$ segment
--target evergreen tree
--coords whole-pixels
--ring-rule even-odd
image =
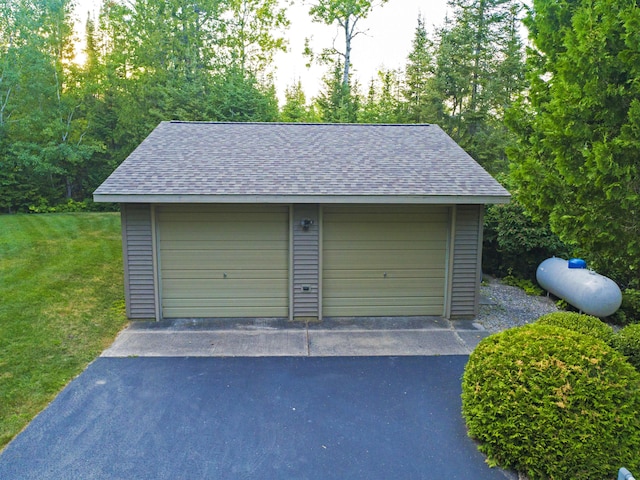
[[[427,33],[424,18],[420,15],[415,32],[411,50],[408,57],[405,73],[405,85],[403,93],[405,103],[403,107],[404,113],[404,121],[411,123],[439,123],[442,119],[442,104],[435,86],[435,71],[434,46]]]
[[[378,93],[375,79],[372,78],[370,82],[368,91],[358,115],[358,122],[361,123],[370,124],[377,123],[378,117]]]
[[[462,114],[471,92],[471,80],[472,76],[470,67],[471,49],[471,32],[456,24],[447,18],[444,25],[438,32],[436,58],[436,67],[435,86],[443,105],[442,109],[444,113],[441,122],[444,129],[456,140],[460,142],[464,135]]]
[[[281,111],[280,117],[283,122],[306,122],[310,123],[320,121],[311,105],[307,105],[306,97],[300,80],[297,83],[286,88],[285,93],[285,103]]]
[[[372,80],[365,103],[360,110],[358,117],[360,123],[384,123],[389,124],[402,123],[402,104],[401,100],[402,92],[402,80],[400,72],[392,70],[383,70],[378,72],[378,82]]]
[[[561,239],[573,245],[598,269],[624,283],[638,286],[640,246],[640,89],[640,12],[635,2],[577,0],[561,3],[550,0],[535,0],[527,21],[533,46],[528,52],[527,62],[530,90],[511,112],[510,124],[518,135],[519,143],[511,152],[513,178],[518,186],[518,197],[525,206],[540,218],[548,222]]]
[[[274,89],[266,70],[274,53],[284,48],[284,39],[277,33],[288,24],[284,13],[275,0],[202,0],[194,4],[192,0],[137,0],[129,5],[109,3],[103,12],[102,23],[106,47],[105,61],[107,76],[107,90],[114,93],[106,107],[114,113],[105,116],[112,122],[111,150],[117,165],[161,120],[272,120],[277,118],[277,102]]]
[[[322,122],[333,123],[355,123],[358,121],[359,99],[357,95],[352,95],[351,84],[344,85],[342,75],[343,69],[340,62],[336,62],[332,69],[324,79],[325,88],[315,100],[320,118]]]
[[[212,98],[207,113],[208,119],[218,121],[251,122],[273,122],[279,120],[278,104],[275,89],[272,85],[261,84],[254,75],[234,66],[216,76],[212,92]]]
[[[502,124],[505,111],[509,108],[516,94],[524,88],[523,73],[522,43],[518,33],[520,5],[513,0],[451,0],[450,5],[454,10],[454,18],[446,22],[443,28],[438,32],[436,58],[435,90],[440,93],[442,113],[442,125],[469,153],[492,173],[504,173],[507,168],[505,150],[513,140]]]

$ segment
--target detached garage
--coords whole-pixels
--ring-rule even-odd
[[[473,317],[477,314],[479,292],[483,205],[508,202],[510,194],[436,125],[380,125],[162,122],[93,194],[96,201],[121,203],[127,313],[131,319],[273,317],[312,321],[329,317],[422,316]]]

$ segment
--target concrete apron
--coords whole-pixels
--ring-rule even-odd
[[[292,356],[328,357],[333,356],[419,356],[468,355],[482,339],[490,334],[480,326],[469,320],[450,321],[439,317],[376,317],[372,318],[336,318],[326,319],[321,322],[291,322],[279,319],[188,319],[157,322],[133,322],[119,334],[114,343],[102,353],[103,357],[243,357]]]

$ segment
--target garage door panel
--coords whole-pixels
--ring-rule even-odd
[[[369,225],[377,223],[384,223],[390,225],[398,223],[404,223],[408,224],[413,223],[426,224],[447,223],[448,220],[446,212],[428,213],[406,213],[402,212],[392,213],[361,213],[355,214],[351,212],[332,212],[330,208],[329,210],[324,212],[331,216],[330,221],[337,224],[364,224]]]
[[[208,223],[204,222],[195,224],[189,223],[175,223],[167,224],[167,227],[163,229],[162,241],[190,241],[199,240],[224,241],[262,240],[267,241],[277,241],[282,239],[284,234],[288,232],[284,219],[282,224],[276,223],[261,222],[237,223]]]
[[[440,298],[436,296],[432,297],[415,297],[411,299],[395,297],[380,297],[364,299],[356,297],[333,298],[326,306],[330,308],[335,307],[348,307],[352,306],[367,307],[401,307],[405,306],[414,307],[420,307],[439,306],[441,302]]]
[[[224,269],[196,270],[174,269],[176,270],[165,270],[163,276],[164,281],[176,279],[183,279],[190,280],[195,282],[204,279],[223,279],[226,273],[226,278],[233,279],[271,279],[276,281],[281,279],[288,280],[288,271],[280,270],[246,270]]]
[[[170,292],[163,298],[167,299],[171,298],[200,299],[204,300],[215,298],[234,298],[236,299],[258,297],[275,297],[282,298],[282,292],[287,290],[287,280],[253,279],[228,279],[209,279],[196,281],[184,279],[174,279],[165,281],[166,292]]]
[[[415,250],[407,251],[379,250],[353,251],[327,251],[325,255],[324,264],[324,268],[328,270],[360,269],[364,267],[369,270],[411,269],[418,265],[431,265],[442,263],[442,258],[445,252],[429,251],[421,251]]]
[[[225,241],[219,240],[206,240],[194,241],[196,240],[187,241],[165,240],[161,241],[161,249],[166,250],[212,250],[216,251],[231,250],[281,250],[287,248],[287,242],[277,238],[277,240],[242,240],[244,241],[232,240]]]
[[[236,306],[224,307],[219,306],[213,307],[163,307],[163,316],[166,318],[213,318],[262,317],[286,317],[289,310],[285,307],[268,307],[262,306],[254,307],[244,306],[240,316],[237,304]]]
[[[375,298],[377,293],[384,292],[387,296],[400,297],[418,297],[426,295],[427,290],[434,295],[443,294],[444,286],[441,278],[427,279],[400,278],[392,279],[361,279],[357,280],[347,279],[343,279],[327,280],[323,285],[326,295],[332,298],[349,297]]]
[[[365,214],[371,214],[375,215],[390,214],[394,215],[406,213],[410,213],[414,215],[448,214],[448,207],[435,205],[425,207],[425,205],[394,205],[390,204],[373,206],[364,204],[361,205],[331,205],[324,208],[325,213],[337,214],[342,213],[359,216]]]
[[[354,241],[340,240],[332,240],[324,242],[324,250],[341,250],[345,251],[350,250],[383,250],[391,248],[394,250],[428,250],[443,251],[442,240],[435,239],[422,241],[418,239],[416,240],[399,240],[395,241],[381,240]]]
[[[323,217],[323,316],[361,316],[442,315],[444,311],[444,302],[449,213],[446,207],[413,206],[409,207],[388,206],[350,207],[326,207]]]
[[[160,263],[163,317],[167,318],[228,317],[288,317],[289,263],[289,244],[288,207],[213,205],[202,206],[192,205],[188,207],[169,206],[158,208]]]
[[[412,269],[397,270],[395,269],[381,270],[357,270],[353,269],[345,270],[333,269],[325,271],[323,277],[325,281],[335,279],[349,279],[356,282],[358,279],[379,278],[383,278],[386,272],[388,278],[403,277],[401,278],[414,279],[437,278],[444,280],[444,272],[440,268],[426,269]]]
[[[323,230],[323,234],[328,241],[335,241],[365,243],[367,240],[386,241],[423,241],[427,239],[430,241],[444,241],[447,237],[447,233],[444,225],[422,224],[408,225],[403,229],[386,225],[383,227],[379,225],[374,226],[366,224],[356,223],[352,223],[336,224],[325,218],[325,222]]]
[[[184,205],[174,204],[166,204],[161,207],[161,214],[167,214],[176,213],[180,215],[196,213],[214,214],[216,215],[228,213],[240,214],[255,213],[265,213],[269,214],[276,213],[283,213],[288,214],[288,207],[284,205],[254,204],[190,204],[187,211]]]
[[[441,315],[438,313],[424,313],[430,311],[434,312],[441,311],[441,305],[417,305],[385,306],[375,306],[368,304],[363,305],[323,306],[323,315],[329,317],[365,317],[388,316],[412,316],[435,315]]]
[[[202,308],[233,307],[237,305],[237,301],[235,298],[213,298],[202,300],[197,299],[173,298],[166,299],[165,308],[178,308],[182,307],[189,308]],[[248,297],[243,299],[243,303],[247,307],[253,308],[262,306],[270,308],[277,308],[282,306],[279,298],[269,297],[257,296],[255,297]]]
[[[180,224],[185,223],[191,224],[204,223],[208,223],[212,215],[216,215],[216,224],[228,224],[264,223],[277,223],[288,217],[288,212],[243,212],[230,212],[226,213],[222,212],[199,212],[201,213],[190,212],[178,213],[180,212],[170,213],[166,212],[162,214],[162,221]]]
[[[274,264],[285,265],[288,259],[287,251],[271,250],[256,252],[233,251],[197,250],[188,251],[186,250],[164,252],[170,255],[165,255],[162,260],[162,266],[163,270],[171,270],[175,269],[180,270],[188,269],[193,270],[234,269],[243,264],[249,270],[255,270],[274,269]]]

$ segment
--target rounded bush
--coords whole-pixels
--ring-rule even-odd
[[[613,329],[608,325],[596,317],[584,314],[573,312],[554,312],[541,316],[535,323],[555,326],[565,328],[580,333],[594,337],[601,340],[612,346],[612,341],[614,334]]]
[[[613,339],[613,347],[626,357],[629,362],[640,372],[640,324],[633,324],[625,327],[616,334]]]
[[[470,436],[478,440],[480,450],[487,454],[489,463],[525,473],[532,479],[599,479],[614,478],[618,469],[623,465],[634,471],[640,471],[640,382],[640,374],[616,351],[598,339],[562,328],[543,324],[532,324],[492,335],[481,342],[471,355],[464,372],[462,386],[462,410]]]

